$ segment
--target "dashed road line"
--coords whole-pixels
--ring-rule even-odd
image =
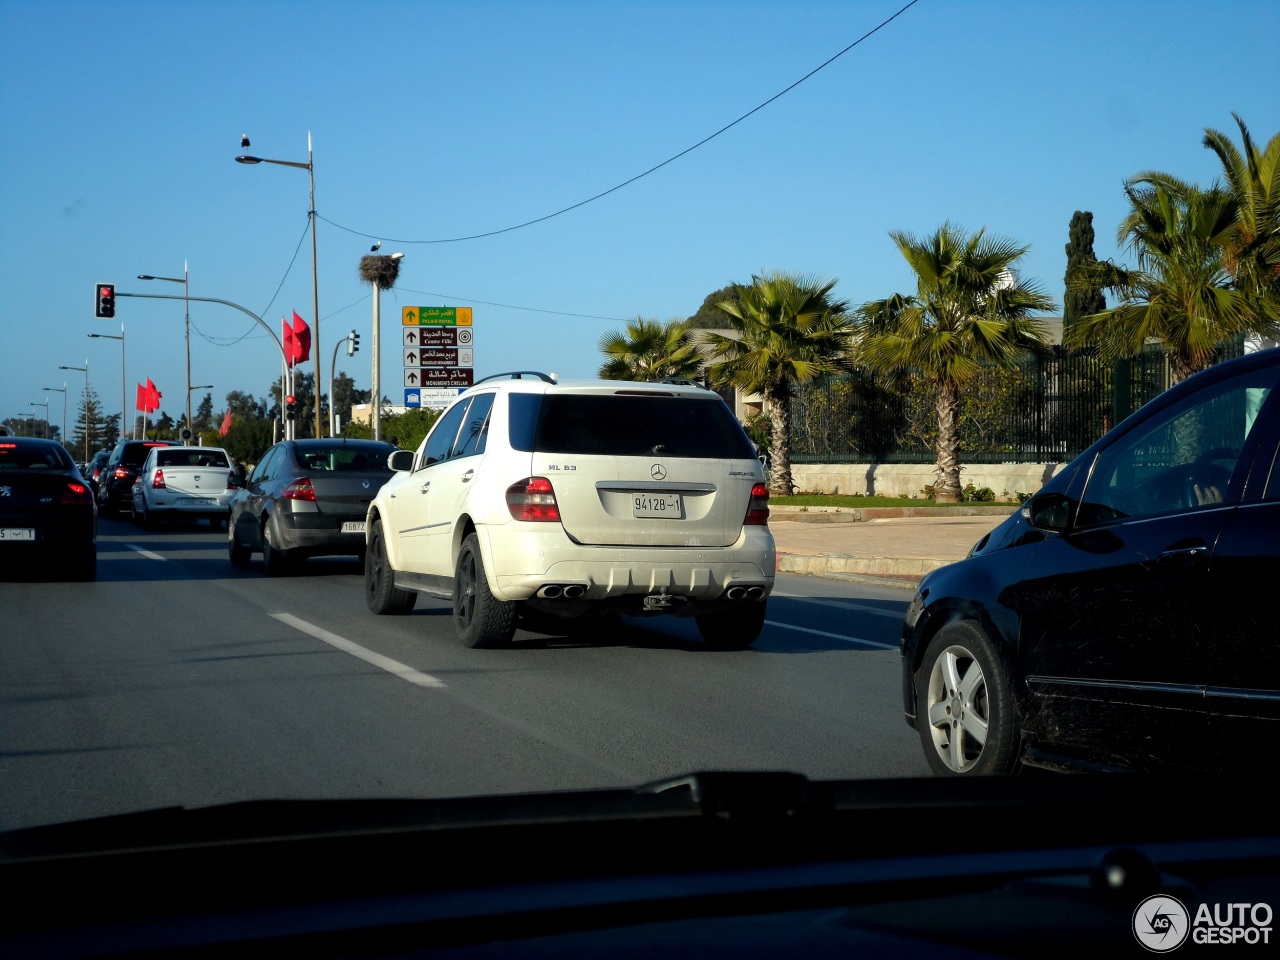
[[[445,684],[437,678],[370,650],[345,638],[286,613],[273,611],[269,616],[304,633],[418,686],[433,688],[445,688]]]

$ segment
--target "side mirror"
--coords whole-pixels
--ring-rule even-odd
[[[1021,515],[1038,529],[1055,532],[1064,532],[1070,525],[1076,503],[1062,493],[1050,492],[1038,494],[1029,499],[1021,508]]]
[[[400,472],[406,472],[411,470],[413,465],[414,451],[406,450],[396,450],[388,456],[387,463],[388,467],[393,471]]]

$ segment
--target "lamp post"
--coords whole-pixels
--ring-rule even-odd
[[[190,429],[191,421],[190,396],[191,368],[190,360],[189,283],[187,262],[184,258],[184,274],[182,278],[178,278],[148,275],[138,275],[139,280],[158,280],[184,284],[184,312],[187,396],[186,411],[186,418],[187,428]]]
[[[88,365],[88,359],[86,358],[84,367],[66,366],[60,366],[59,369],[76,371],[85,373],[85,397],[84,420],[84,462],[89,462],[89,397],[90,393]]]
[[[44,406],[46,410],[46,415],[44,419],[45,426],[43,432],[43,437],[47,439],[48,435],[49,401],[30,402],[33,414],[33,421],[34,419],[34,409],[38,406]],[[34,437],[34,429],[32,429],[32,434]]]
[[[101,338],[117,340],[121,342],[122,360],[122,407],[120,416],[121,420],[120,435],[124,438],[128,432],[126,428],[127,390],[127,378],[125,372],[125,332],[122,322],[120,336],[91,333],[87,335],[91,338]]]
[[[190,393],[196,391],[206,389],[211,389],[215,386],[212,384],[206,384],[204,385],[193,385],[188,388],[188,409],[190,409]],[[195,432],[194,429],[189,418],[188,423],[188,428],[192,430],[194,436]],[[199,441],[198,435],[196,436],[197,443]]]
[[[308,161],[304,163],[263,158],[246,155],[236,156],[236,162],[249,165],[266,163],[304,169],[308,172],[310,191],[310,207],[309,216],[311,232],[313,315],[312,325],[315,366],[315,429],[317,438],[323,438],[321,411],[322,386],[321,379],[322,365],[320,361],[320,350],[317,267],[316,240],[316,221],[312,140],[308,131]],[[247,146],[247,137],[244,142]]]
[[[66,410],[67,406],[66,389],[65,379],[63,388],[53,388],[43,387],[42,390],[50,392],[60,392],[63,396],[63,401],[62,424],[60,436],[60,440],[65,446],[66,438]]]

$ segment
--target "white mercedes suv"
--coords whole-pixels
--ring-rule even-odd
[[[693,616],[707,645],[728,649],[749,647],[761,630],[776,568],[764,470],[748,437],[724,401],[715,393],[687,382],[557,381],[544,374],[518,372],[484,379],[458,396],[416,451],[396,451],[388,460],[394,472],[367,510],[365,583],[368,608],[376,614],[408,614],[420,593],[451,601],[457,634],[466,645],[477,647],[507,644],[522,617],[535,625],[598,614]]]

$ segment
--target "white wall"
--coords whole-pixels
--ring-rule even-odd
[[[834,464],[792,463],[792,473],[797,493],[893,496],[922,496],[923,486],[936,484],[937,474],[935,464],[863,464],[851,463]],[[1011,499],[1016,492],[1035,493],[1049,479],[1061,470],[1066,464],[970,464],[961,467],[961,485],[973,484],[975,488],[990,487],[999,500],[1006,491]]]

